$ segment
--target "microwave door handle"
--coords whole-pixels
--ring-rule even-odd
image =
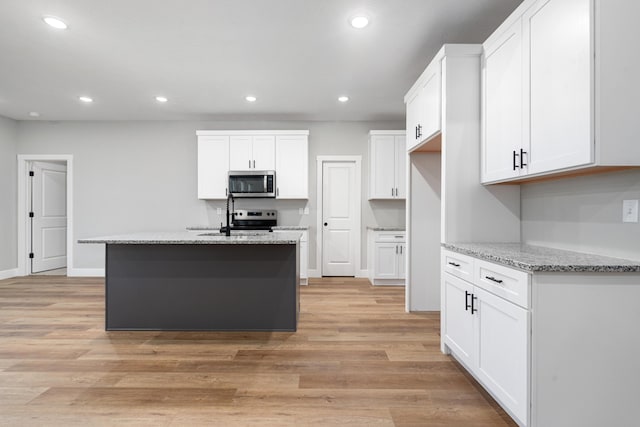
[[[265,187],[263,187],[265,191],[266,192],[268,188],[267,185],[267,174],[265,174],[263,178],[264,184],[263,182],[264,186]]]

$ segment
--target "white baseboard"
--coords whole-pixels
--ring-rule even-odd
[[[16,268],[13,269],[5,270],[0,271],[0,280],[11,278],[18,276],[18,269]]]
[[[67,270],[67,276],[72,277],[105,277],[105,268],[72,268]]]
[[[320,271],[316,269],[308,269],[307,274],[309,278],[321,278]]]
[[[356,275],[357,278],[368,278],[368,270],[364,269],[365,270],[360,270]]]

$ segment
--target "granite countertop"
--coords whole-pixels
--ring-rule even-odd
[[[272,230],[296,230],[300,231],[307,230],[310,228],[307,226],[291,226],[281,225],[279,226],[272,226]],[[192,231],[207,230],[219,230],[220,227],[206,226],[189,226],[185,228]]]
[[[296,232],[284,233],[245,233],[236,235],[226,236],[217,232],[198,234],[186,231],[180,232],[147,232],[116,235],[98,237],[79,239],[78,243],[136,244],[297,244],[300,240],[301,234]]]
[[[516,243],[443,243],[442,247],[452,251],[532,272],[640,272],[640,261],[636,261],[584,253]]]
[[[397,226],[369,226],[365,227],[369,230],[378,231],[400,231],[404,232],[405,231],[405,227]]]
[[[281,230],[295,230],[302,231],[307,230],[310,228],[307,226],[284,226],[280,225],[282,226],[274,226],[273,225],[272,230],[276,230],[280,231]]]

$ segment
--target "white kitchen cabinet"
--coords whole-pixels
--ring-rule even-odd
[[[532,181],[542,177],[562,176],[609,171],[640,166],[640,148],[636,141],[637,116],[630,111],[635,110],[640,92],[640,57],[629,53],[636,50],[635,41],[640,39],[640,30],[633,17],[640,15],[640,5],[636,2],[589,0],[525,0],[484,44],[483,79],[483,130],[482,183],[488,183]]]
[[[308,139],[307,135],[280,135],[276,137],[276,198],[281,199],[308,199],[308,177],[309,173],[308,158]]]
[[[441,62],[438,60],[432,62],[425,70],[404,99],[407,106],[407,132],[406,147],[410,150],[429,140],[441,130],[442,101],[441,76]]]
[[[589,262],[590,255],[536,247],[508,261],[532,266],[533,273],[485,260],[482,253],[491,258],[497,253],[505,254],[514,250],[511,244],[506,252],[496,248],[496,244],[477,244],[473,250],[480,258],[443,249],[441,258],[442,272],[441,335],[443,352],[452,354],[521,426],[542,427],[568,426],[595,427],[606,425],[626,426],[638,424],[633,398],[637,393],[637,375],[633,369],[640,354],[640,338],[629,332],[640,320],[637,302],[640,298],[640,272],[636,263],[608,258]],[[541,263],[537,265],[533,254],[541,254]]]
[[[526,422],[528,414],[528,397],[529,317],[528,310],[501,298],[476,286],[473,292],[472,308],[477,311],[474,318],[475,358],[473,365],[476,375],[492,394],[498,398],[516,418],[522,422]]]
[[[442,273],[443,288],[442,295],[443,300],[442,313],[442,330],[441,334],[443,342],[453,351],[460,360],[468,366],[473,366],[475,350],[474,349],[474,318],[469,314],[470,306],[469,298],[473,293],[473,288],[472,284],[451,275]]]
[[[406,147],[406,137],[404,131],[370,131],[369,138],[369,200],[376,199],[405,199],[406,195],[406,164],[407,160]]]
[[[275,158],[276,154],[275,139],[275,135],[234,135],[230,137],[230,153],[229,158],[230,170],[275,170]]]
[[[481,260],[443,250],[442,255],[442,318],[441,333],[444,352],[450,351],[522,425],[526,425],[528,418],[529,390],[529,316],[528,307],[521,307],[509,299],[504,299],[488,291],[495,284],[507,289],[524,287],[528,290],[529,282],[529,275],[519,271],[509,276],[509,269]],[[463,280],[465,270],[474,272],[473,281]],[[514,277],[513,281],[505,282],[504,278],[492,272],[500,271],[507,277]],[[528,298],[523,301],[528,304]]]
[[[482,137],[483,145],[481,170],[483,181],[493,181],[518,177],[523,170],[519,157],[530,150],[523,143],[523,116],[522,51],[521,40],[522,24],[518,19],[498,37],[485,43],[482,65],[482,76],[483,80],[482,91],[483,132]]]
[[[229,136],[199,136],[197,144],[197,155],[198,199],[223,199],[227,197],[227,173],[229,169]]]
[[[240,131],[229,130],[217,131],[200,130],[196,132],[198,140],[197,158],[198,172],[198,199],[223,199],[227,198],[228,170],[276,170],[276,191],[279,199],[308,199],[308,130]]]
[[[404,231],[379,231],[371,229],[368,232],[368,263],[369,279],[373,285],[404,285],[405,271],[406,236]]]

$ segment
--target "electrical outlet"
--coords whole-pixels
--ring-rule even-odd
[[[634,223],[638,223],[638,212],[639,200],[623,200],[623,222]]]
[[[304,213],[304,212],[303,208],[299,208],[299,215],[303,215]]]
[[[304,214],[309,215],[309,207],[307,206],[305,206],[304,210]]]
[[[221,215],[222,213],[222,208],[218,207],[217,210],[217,215]]]

